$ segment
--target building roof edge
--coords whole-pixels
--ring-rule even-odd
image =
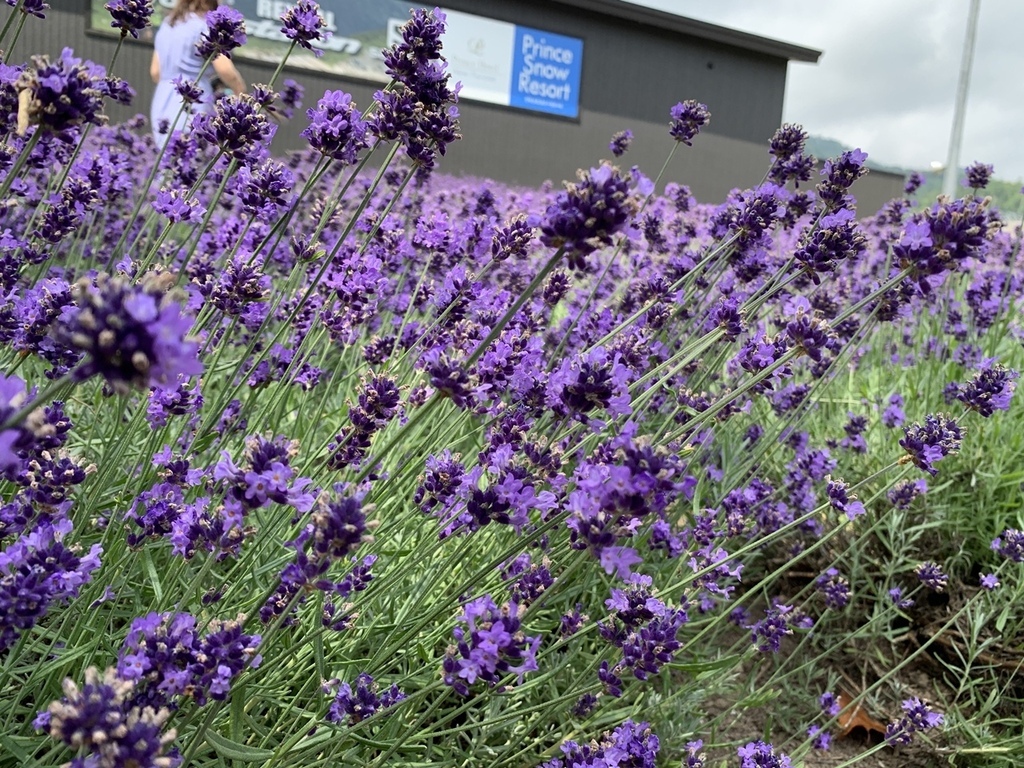
[[[553,0],[557,3],[641,24],[684,34],[788,60],[812,63],[818,63],[822,51],[761,36],[619,0]]]

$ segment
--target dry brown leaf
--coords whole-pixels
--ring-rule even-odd
[[[838,695],[838,700],[841,711],[837,718],[836,737],[841,738],[848,736],[856,727],[863,727],[868,733],[876,732],[884,736],[886,728],[884,724],[869,715],[859,702],[850,707],[853,697],[841,690]]]

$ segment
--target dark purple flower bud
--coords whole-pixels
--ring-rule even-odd
[[[815,586],[824,599],[826,607],[836,609],[842,609],[848,604],[852,594],[848,580],[835,568],[830,568],[815,581]]]
[[[769,152],[778,160],[784,161],[803,152],[808,135],[801,126],[787,123],[782,125],[770,139]]]
[[[201,59],[210,59],[220,55],[224,55],[230,58],[232,52],[246,43],[245,21],[241,12],[227,5],[222,5],[206,14],[205,19],[207,28],[196,45],[196,50]]]
[[[991,549],[1000,555],[1016,563],[1020,563],[1024,562],[1024,531],[1009,528],[1004,530],[1000,537],[995,538],[991,544]]]
[[[866,239],[854,219],[854,214],[851,210],[844,208],[822,217],[819,227],[811,234],[810,239],[795,251],[794,256],[804,267],[817,285],[819,272],[834,271],[838,263],[854,258],[864,251]]]
[[[347,722],[348,725],[353,725],[395,705],[407,697],[395,684],[381,692],[378,683],[367,673],[361,673],[356,677],[355,690],[347,683],[336,680],[329,681],[324,687],[324,692],[335,696],[328,712],[327,721],[335,723]]]
[[[25,0],[21,4],[20,9],[24,14],[33,16],[40,19],[45,19],[45,11],[50,10],[50,5],[44,0]],[[7,0],[8,5],[17,6],[17,2],[12,3],[11,0]]]
[[[859,149],[846,151],[837,158],[826,160],[821,173],[826,178],[817,185],[818,196],[827,210],[832,210],[842,207],[846,207],[851,200],[846,193],[857,179],[865,175],[868,171],[864,164],[868,154]]]
[[[587,615],[580,613],[581,604],[577,604],[572,612],[563,615],[560,620],[559,631],[560,636],[564,638],[574,635],[589,619]]]
[[[325,41],[329,37],[330,32],[325,31],[326,21],[321,13],[319,4],[314,0],[299,0],[296,4],[289,7],[281,17],[282,24],[281,31],[285,37],[293,41],[300,47],[313,52],[317,58],[324,54],[321,49],[312,47],[312,43]]]
[[[111,0],[104,7],[112,16],[111,27],[120,30],[122,38],[129,35],[137,39],[141,30],[148,26],[153,12],[153,5],[152,0]]]
[[[909,174],[904,186],[904,193],[909,196],[915,193],[921,186],[924,182],[924,177],[918,172],[914,171]]]
[[[201,87],[194,81],[189,79],[182,75],[180,75],[172,80],[175,90],[185,103],[187,105],[195,104],[201,102],[204,98],[205,94]]]
[[[948,582],[948,576],[943,572],[938,564],[930,561],[926,561],[917,565],[914,570],[915,575],[922,584],[927,588],[936,592],[943,592]]]
[[[615,157],[620,157],[628,150],[633,138],[633,132],[627,129],[616,133],[613,135],[609,145],[609,149]]]
[[[710,112],[706,105],[693,100],[688,100],[677,104],[670,109],[671,120],[670,125],[670,134],[674,139],[692,147],[692,139],[699,133],[700,129],[710,121]]]
[[[503,261],[511,257],[518,259],[526,258],[529,246],[533,236],[533,228],[528,222],[525,215],[516,215],[503,228],[496,230],[492,237],[491,246],[492,258],[496,261]]]
[[[994,173],[993,165],[976,162],[969,165],[966,169],[966,175],[963,184],[975,191],[982,189],[988,186]]]
[[[233,158],[244,162],[258,153],[264,143],[272,137],[274,130],[260,106],[251,94],[236,94],[216,100],[213,114],[199,113],[192,120],[193,131],[200,137],[217,146]]]
[[[547,306],[554,307],[568,293],[572,285],[572,280],[569,274],[562,270],[555,270],[549,277],[542,291],[542,299]]]
[[[962,441],[963,432],[955,420],[944,414],[929,414],[923,424],[916,423],[904,428],[904,438],[898,442],[907,452],[907,456],[901,460],[910,462],[934,476],[937,472],[933,465],[944,457],[958,452]]]
[[[612,244],[612,237],[626,227],[637,209],[637,203],[631,191],[629,181],[616,167],[605,164],[588,172],[579,171],[580,182],[566,183],[566,187],[547,208],[541,228],[542,233],[541,242],[548,246],[565,248],[570,267],[582,269],[585,265],[583,258],[601,246]]]
[[[891,504],[898,509],[904,510],[909,508],[914,499],[927,491],[927,482],[923,479],[905,480],[899,482],[888,492],[887,497]]]
[[[282,113],[285,118],[289,119],[293,116],[295,111],[301,108],[305,90],[303,86],[291,78],[287,78],[283,81],[280,96],[283,107]]]

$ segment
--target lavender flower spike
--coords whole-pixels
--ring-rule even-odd
[[[688,100],[676,104],[670,111],[671,120],[670,127],[670,134],[674,139],[692,147],[692,139],[699,133],[700,129],[710,121],[710,112],[705,104],[692,100]]]
[[[316,57],[323,56],[323,50],[313,47],[311,43],[325,41],[330,33],[321,31],[326,27],[326,22],[320,11],[320,7],[316,0],[298,0],[297,4],[291,7],[281,16],[282,24],[281,32],[298,46],[313,52]]]
[[[196,46],[197,53],[204,59],[213,58],[219,55],[224,55],[230,58],[231,52],[245,44],[247,39],[243,14],[229,6],[224,5],[217,8],[206,15],[207,32],[204,32]]]

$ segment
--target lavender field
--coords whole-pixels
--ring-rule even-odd
[[[697,201],[673,171],[673,155],[700,151],[700,131],[714,116],[687,96],[665,118],[664,169],[631,168],[627,126],[578,178],[534,190],[444,174],[445,147],[460,138],[456,86],[444,71],[442,12],[415,12],[385,59],[394,81],[367,105],[340,91],[311,95],[284,78],[222,99],[159,149],[144,118],[107,125],[105,104],[132,98],[113,61],[98,65],[73,55],[0,63],[0,337],[0,766],[467,766],[577,768],[678,766],[1017,765],[1024,759],[1020,714],[1024,700],[1024,418],[1013,394],[1024,358],[1022,233],[983,197],[992,168],[971,165],[960,199],[918,199],[915,182],[879,212],[856,210],[856,180],[867,172],[859,149],[814,166],[799,126],[783,125],[765,148],[765,176],[721,201]],[[203,55],[211,59],[245,42],[236,12],[211,11]],[[308,47],[323,31],[316,3],[303,0],[281,20],[293,47]],[[279,118],[303,121],[308,149],[276,158],[268,148]],[[145,27],[152,8],[139,0],[111,0],[111,19],[124,38]],[[18,0],[0,37],[9,51],[24,23],[46,23],[39,0]]]

